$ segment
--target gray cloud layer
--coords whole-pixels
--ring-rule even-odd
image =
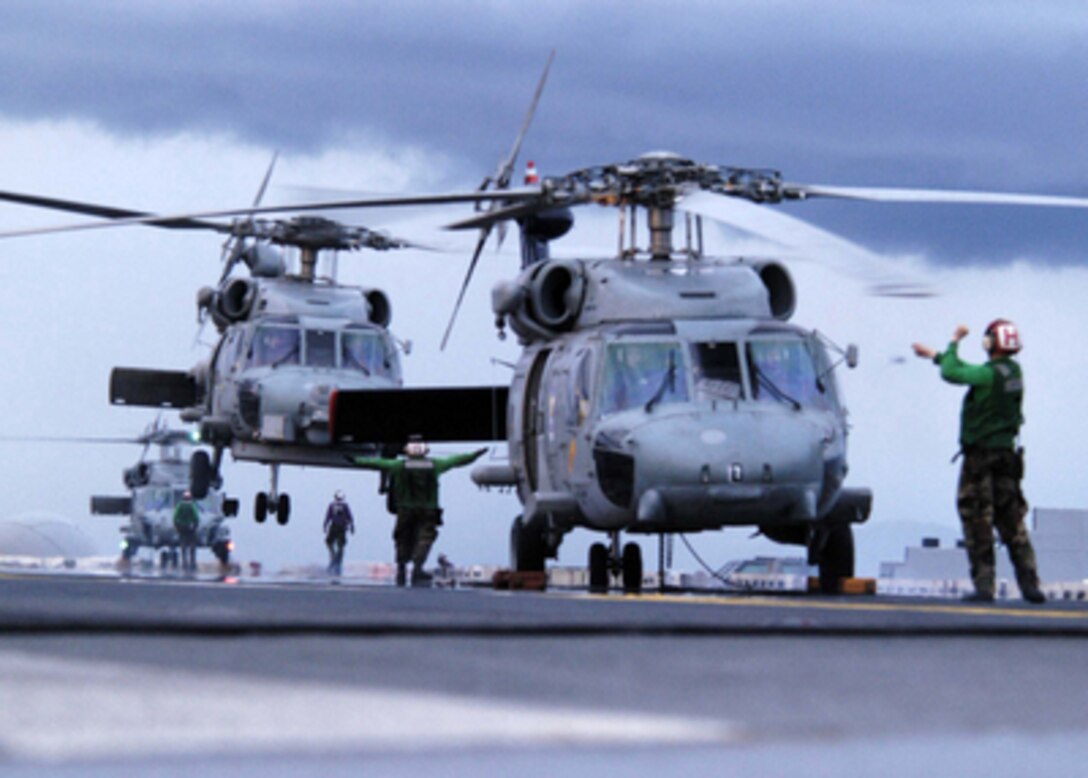
[[[0,7],[0,113],[12,119],[75,118],[91,120],[118,134],[138,136],[184,131],[225,132],[256,144],[300,153],[359,139],[438,150],[454,161],[447,180],[462,186],[489,172],[509,146],[549,49],[558,49],[557,63],[525,150],[548,172],[629,158],[662,146],[705,161],[781,168],[789,179],[846,184],[934,186],[1088,195],[1088,166],[1080,149],[1088,128],[1088,102],[1081,97],[1088,58],[1088,15],[1079,3],[934,3],[694,2],[672,11],[657,3],[343,2],[140,3],[13,0]],[[973,209],[808,204],[797,213],[883,250],[929,250],[937,260],[962,262],[1030,256],[1061,262],[1079,261],[1088,235],[1088,214],[1001,210],[998,216]]]

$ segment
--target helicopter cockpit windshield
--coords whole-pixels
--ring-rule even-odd
[[[608,345],[605,362],[600,412],[603,416],[638,407],[644,407],[648,404],[661,405],[689,401],[687,369],[679,343],[645,342],[627,342]]]
[[[833,405],[826,383],[821,379],[808,344],[799,338],[764,339],[748,341],[747,354],[753,399],[759,402],[772,402],[827,411]]]
[[[268,366],[275,367],[283,365],[298,365],[300,361],[300,331],[294,327],[265,325],[258,328],[254,337],[247,367],[261,367]]]
[[[379,334],[374,331],[348,328],[341,333],[341,364],[344,369],[357,370],[367,375],[390,375],[391,367],[386,350],[386,346]]]

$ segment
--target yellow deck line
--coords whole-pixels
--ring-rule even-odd
[[[1076,620],[1088,620],[1088,610],[1055,610],[1033,605],[1031,609],[987,606],[969,606],[942,604],[836,602],[744,596],[734,597],[699,595],[674,595],[653,593],[635,596],[629,595],[584,595],[602,601],[625,602],[633,600],[652,602],[702,604],[734,606],[751,606],[802,609],[817,609],[841,611],[859,611],[933,613],[954,615],[1003,616],[1037,619]]]

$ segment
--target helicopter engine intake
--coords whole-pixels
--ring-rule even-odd
[[[387,295],[383,291],[376,289],[364,291],[364,296],[368,304],[369,320],[374,324],[383,328],[387,328],[391,321],[392,312],[391,303]]]
[[[768,293],[770,310],[775,319],[784,321],[789,319],[795,311],[796,305],[796,294],[791,275],[784,266],[776,262],[767,262],[756,265],[756,270]]]
[[[526,341],[569,330],[575,325],[581,312],[585,296],[586,282],[581,267],[576,263],[557,261],[541,262],[528,269],[516,284],[500,283],[492,290],[492,308],[501,320],[504,316],[518,335]]]
[[[217,309],[229,322],[239,321],[245,319],[252,307],[258,287],[251,280],[243,278],[235,278],[217,295]]]

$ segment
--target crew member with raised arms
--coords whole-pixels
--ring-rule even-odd
[[[1028,508],[1020,484],[1023,474],[1023,449],[1016,446],[1022,422],[1023,376],[1020,366],[1012,357],[1022,349],[1018,328],[1010,320],[996,319],[986,329],[981,343],[989,358],[985,364],[977,365],[964,362],[958,355],[958,343],[970,332],[965,325],[958,326],[946,350],[942,353],[917,342],[912,347],[917,356],[931,360],[940,367],[941,376],[946,382],[970,387],[962,405],[959,439],[963,461],[959,482],[957,503],[975,592],[964,599],[990,603],[995,597],[995,559],[993,534],[995,526],[1007,548],[1023,599],[1033,603],[1046,602],[1040,589],[1035,556],[1024,520]]]
[[[442,522],[439,498],[439,477],[450,469],[471,464],[487,451],[486,447],[471,452],[444,457],[428,457],[429,448],[420,436],[411,436],[405,448],[403,458],[354,457],[350,460],[360,468],[378,470],[389,474],[392,479],[393,497],[397,518],[393,536],[396,550],[397,586],[404,586],[407,579],[406,563],[412,562],[411,585],[426,586],[431,583],[432,576],[424,571],[424,566]]]

